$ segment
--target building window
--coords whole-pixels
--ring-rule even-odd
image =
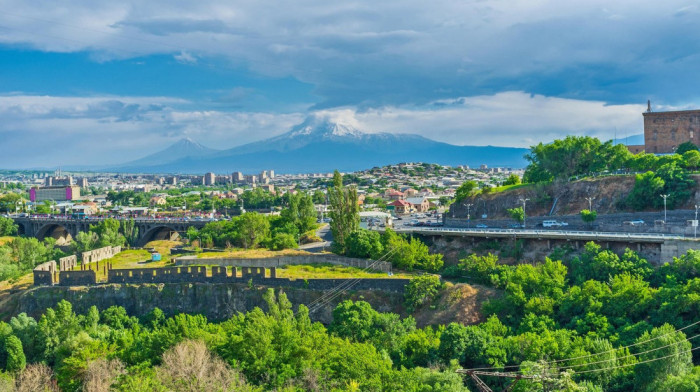
[[[654,130],[656,131],[653,131],[653,135],[652,137],[655,142],[658,138],[658,131]]]
[[[673,130],[671,132],[671,139],[674,141],[676,141],[676,132],[677,131]]]
[[[689,131],[689,136],[691,140],[694,138],[694,131],[692,130]]]

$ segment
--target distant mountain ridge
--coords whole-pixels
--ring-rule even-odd
[[[188,137],[179,140],[166,149],[137,160],[129,162],[119,166],[120,172],[132,167],[137,168],[168,164],[184,158],[193,158],[210,156],[220,151],[206,147]]]
[[[298,173],[327,172],[336,169],[343,171],[353,171],[395,163],[417,161],[453,165],[468,165],[472,167],[484,164],[490,166],[523,167],[527,164],[522,156],[529,150],[522,148],[487,146],[458,146],[431,140],[415,134],[364,133],[351,124],[332,120],[327,117],[313,115],[286,133],[271,138],[221,151],[210,149],[188,139],[183,139],[165,150],[141,159],[120,166],[114,171],[154,173],[202,173],[211,171],[221,173],[239,171],[251,173],[273,168],[277,173]]]

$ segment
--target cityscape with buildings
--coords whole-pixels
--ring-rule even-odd
[[[0,392],[700,392],[700,108],[699,3],[685,0],[619,2],[563,1],[266,1],[3,1],[0,14]]]

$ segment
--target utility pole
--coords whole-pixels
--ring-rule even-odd
[[[664,195],[660,195],[664,200],[664,224],[666,224],[667,216],[667,197],[670,195],[666,194]]]
[[[592,200],[596,199],[594,198],[596,197],[587,197],[586,200],[588,200],[589,204],[589,211],[592,211]]]
[[[543,382],[554,380],[551,378],[546,376],[536,375],[525,375],[513,372],[491,372],[474,370],[458,369],[456,373],[467,374],[474,382],[479,392],[494,392],[484,381],[479,378],[479,376],[490,376],[502,378],[511,378],[515,380],[501,391],[506,392],[511,391],[520,379],[524,379],[539,380]]]
[[[474,205],[472,204],[466,204],[467,210],[468,210],[467,219],[468,220],[467,225],[468,229],[470,226],[470,208]]]
[[[523,228],[526,228],[526,202],[529,201],[529,198],[520,198],[519,200],[522,202],[523,206]]]

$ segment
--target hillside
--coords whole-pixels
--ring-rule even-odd
[[[528,199],[526,210],[528,216],[541,216],[576,215],[583,209],[589,209],[588,197],[594,197],[591,207],[600,214],[608,214],[632,211],[619,209],[619,202],[625,199],[634,187],[635,179],[634,175],[588,178],[571,182],[559,182],[527,185],[493,193],[480,193],[473,196],[466,201],[452,205],[449,214],[458,217],[466,217],[467,213],[466,204],[473,204],[471,211],[472,217],[475,219],[486,213],[489,219],[498,219],[509,218],[508,209],[516,207],[522,204],[520,200],[524,198]],[[692,209],[694,205],[693,201],[700,197],[699,188],[696,184],[694,194],[684,205],[679,206],[679,209]],[[700,180],[700,175],[691,176],[697,184]]]

